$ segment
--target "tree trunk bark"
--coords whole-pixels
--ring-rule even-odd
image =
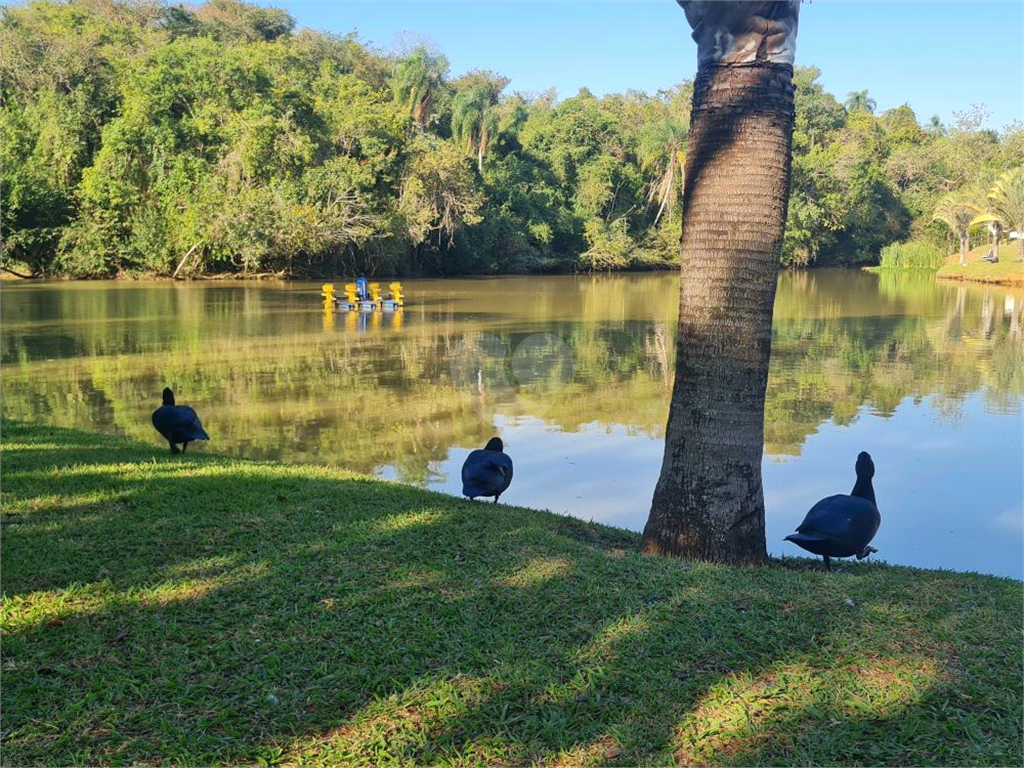
[[[199,247],[200,243],[198,242],[190,247],[177,266],[172,275],[172,279],[177,279],[178,274],[182,268],[186,261],[193,252]]]
[[[968,237],[966,231],[960,235],[960,265],[965,267],[966,263],[966,255],[967,251]]]
[[[767,559],[761,470],[765,392],[769,365],[774,297],[788,203],[794,111],[791,64],[760,61],[742,65],[701,67],[696,80],[684,180],[683,233],[681,244],[681,286],[676,371],[666,435],[663,463],[643,537],[644,552],[730,563],[757,563]]]

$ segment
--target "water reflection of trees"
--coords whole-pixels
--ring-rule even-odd
[[[295,307],[314,299],[277,286],[64,286],[5,292],[0,346],[4,416],[105,431],[154,442],[149,415],[165,382],[177,387],[182,401],[199,404],[217,451],[241,456],[338,463],[364,472],[388,464],[407,482],[426,482],[453,447],[479,446],[490,435],[495,418],[535,417],[568,432],[592,423],[620,424],[659,438],[664,428],[674,360],[676,285],[674,274],[637,277],[532,279],[504,281],[476,287],[467,305],[427,301],[398,318],[325,317]],[[864,408],[888,417],[905,398],[927,398],[940,413],[954,419],[968,395],[980,391],[987,408],[1002,413],[1018,413],[1024,388],[1021,336],[1023,299],[1018,291],[855,273],[813,272],[781,275],[766,412],[766,448],[769,453],[798,453],[805,438],[824,423],[850,424]]]

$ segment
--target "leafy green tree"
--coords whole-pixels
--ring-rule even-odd
[[[1019,153],[1012,160],[1004,154],[1005,148],[997,132],[980,129],[980,125],[987,115],[987,111],[983,109],[974,109],[959,113],[956,121],[944,136],[934,139],[934,161],[942,167],[941,191],[945,193],[964,187],[984,186],[1000,173],[1020,161]]]
[[[910,216],[880,168],[872,165],[858,169],[846,178],[846,199],[844,203],[844,229],[837,235],[836,248],[849,264],[870,264],[877,263],[881,248],[888,243],[904,239],[909,231]]]
[[[29,169],[24,167],[5,172],[0,176],[0,196],[3,200],[0,216],[0,237],[3,243],[0,253],[0,269],[25,277],[43,276],[51,272],[59,242],[65,227],[73,218],[67,197],[59,190],[48,184],[47,180],[31,173]],[[27,268],[27,273],[18,272],[22,264]]]
[[[479,222],[479,210],[483,202],[482,196],[475,186],[473,175],[462,152],[452,144],[433,137],[423,136],[415,139],[409,147],[409,156],[401,183],[399,202],[399,211],[404,218],[409,241],[421,251],[433,236],[435,246],[447,245],[450,249],[454,244],[454,234],[461,226]]]
[[[621,217],[608,222],[598,218],[587,219],[584,225],[584,235],[590,247],[579,256],[579,263],[588,271],[620,269],[629,264],[631,254],[637,246],[628,233],[628,221]]]
[[[833,266],[877,263],[881,248],[891,242],[906,239],[911,219],[894,185],[884,172],[884,165],[890,150],[890,142],[880,120],[866,111],[858,111],[849,114],[845,125],[815,160],[812,193],[828,212],[828,219],[834,226],[830,248],[818,250],[816,264]]]
[[[458,240],[461,259],[469,271],[502,272],[558,269],[563,270],[572,267],[572,256],[587,248],[576,230],[576,218],[570,211],[562,189],[548,167],[530,154],[519,151],[509,151],[489,162],[484,175],[485,206],[481,209],[482,221],[466,229]],[[496,257],[502,253],[504,260]]]
[[[882,114],[880,121],[882,129],[886,136],[890,150],[895,146],[907,144],[920,145],[926,138],[926,134],[919,124],[915,114],[908,104],[904,104],[899,107],[889,110]]]
[[[397,61],[394,68],[392,83],[395,101],[405,110],[416,130],[422,132],[434,121],[434,110],[448,71],[448,61],[443,55],[430,53],[425,46],[418,46],[407,56]]]
[[[793,142],[794,156],[801,156],[825,144],[845,125],[847,115],[842,105],[832,95],[827,93],[818,81],[821,74],[819,68],[798,66],[794,68],[795,100],[795,120]]]
[[[833,174],[829,154],[819,145],[806,155],[794,157],[787,220],[783,243],[781,262],[782,266],[793,268],[801,268],[815,265],[821,253],[828,254],[836,250],[837,233],[842,227],[840,182]]]
[[[291,33],[295,26],[295,21],[284,9],[274,8],[265,8],[233,0],[208,0],[205,4],[199,7],[193,17],[199,22],[200,28],[194,31],[198,34],[209,34],[219,40],[238,41],[249,43],[259,41],[269,42]],[[179,8],[174,11],[172,17],[180,28],[187,28],[188,10]]]
[[[499,128],[499,115],[497,107],[501,93],[510,80],[488,71],[476,70],[464,76],[453,84],[457,91],[452,101],[451,132],[455,140],[464,143],[468,149],[476,153],[478,170],[483,175],[483,161],[489,145]]]
[[[866,89],[859,91],[854,91],[849,93],[844,105],[848,112],[866,112],[872,115],[877,105],[874,99],[870,98]]]
[[[570,189],[575,188],[580,168],[589,160],[612,148],[619,135],[617,120],[614,114],[584,88],[579,94],[562,102],[550,110],[541,108],[535,112],[523,127],[522,138],[524,150],[540,158],[549,165],[561,184]]]
[[[0,146],[0,267],[19,275],[18,268],[26,268],[29,276],[44,275],[51,271],[63,229],[74,219],[75,205],[70,189],[80,171],[76,137],[73,132],[62,130],[64,122],[46,117],[46,104],[56,102],[57,109],[71,100],[51,92],[24,110],[16,101],[10,101],[2,108],[3,137]]]
[[[817,68],[796,66],[794,70],[795,100],[795,117],[793,137],[793,160],[791,190],[781,260],[782,266],[799,268],[814,265],[822,253],[826,256],[835,251],[836,233],[843,228],[841,211],[842,183],[833,166],[837,155],[829,148],[839,139],[839,133],[846,125],[847,115],[843,106],[817,81],[821,73]]]

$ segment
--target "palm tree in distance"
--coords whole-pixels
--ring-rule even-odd
[[[509,79],[488,71],[476,70],[462,77],[455,84],[458,92],[452,101],[451,130],[456,141],[465,143],[468,150],[476,152],[478,171],[483,174],[483,160],[491,141],[498,130],[499,119],[496,108],[502,91],[509,82]]]
[[[669,117],[646,125],[640,134],[637,154],[641,170],[652,177],[648,195],[648,210],[656,200],[659,207],[654,219],[656,225],[666,208],[671,209],[675,200],[674,191],[676,179],[681,173],[685,160],[686,130],[684,126]]]
[[[986,202],[985,209],[971,221],[970,225],[988,224],[994,240],[993,251],[995,259],[998,260],[999,238],[1003,229],[1016,230],[1018,237],[1018,247],[1020,251],[1020,259],[1024,261],[1024,240],[1022,230],[1024,226],[1024,166],[1019,166],[1001,174],[986,194]]]
[[[962,191],[948,194],[940,199],[933,214],[933,220],[944,222],[959,239],[960,245],[960,265],[965,266],[969,231],[974,222],[974,218],[982,211],[981,207],[976,201],[977,195]]]
[[[863,111],[873,115],[877,105],[874,99],[870,98],[867,90],[862,90],[849,93],[844,105],[847,111],[851,113],[859,111]]]
[[[448,61],[443,55],[430,53],[425,46],[420,45],[407,56],[398,60],[395,65],[392,81],[392,85],[395,101],[405,107],[416,130],[420,132],[425,130],[430,121],[439,92],[448,70]]]

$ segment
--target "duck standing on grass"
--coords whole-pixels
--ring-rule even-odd
[[[859,560],[878,550],[868,545],[880,526],[880,514],[876,504],[872,483],[874,464],[868,452],[860,452],[855,465],[857,479],[850,495],[835,495],[822,499],[812,507],[794,533],[784,538],[806,550],[823,556],[825,570],[831,570],[830,558],[856,556]]]
[[[495,436],[489,440],[484,449],[475,450],[470,453],[462,467],[463,495],[473,499],[478,496],[493,496],[496,504],[499,496],[510,486],[513,475],[513,464],[511,458],[503,452],[503,441]]]
[[[155,410],[152,415],[152,423],[157,430],[169,443],[172,454],[184,453],[188,443],[194,440],[210,440],[209,436],[202,427],[200,420],[194,409],[188,406],[176,405],[173,391],[169,388],[164,388],[162,395],[162,406]],[[182,443],[180,452],[175,444]]]

